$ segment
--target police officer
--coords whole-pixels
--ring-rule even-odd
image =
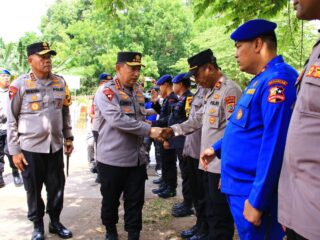
[[[283,231],[277,221],[277,187],[284,149],[285,140],[295,98],[295,92],[294,83],[297,76],[297,72],[292,67],[285,63],[281,55],[277,55],[277,42],[275,32],[276,24],[262,19],[247,21],[232,33],[231,38],[235,41],[236,51],[235,56],[241,71],[254,75],[244,92],[229,120],[223,139],[219,141],[203,152],[200,159],[205,167],[214,155],[221,156],[221,177],[222,190],[227,196],[228,202],[237,227],[240,239],[282,239],[284,235]]]
[[[241,95],[241,89],[237,84],[224,76],[211,49],[207,49],[193,56],[188,59],[190,70],[187,76],[193,75],[197,83],[201,86],[209,89],[204,101],[203,106],[185,122],[171,126],[170,128],[163,131],[164,137],[183,135],[189,134],[198,129],[202,129],[201,140],[201,152],[211,145],[212,141],[219,139],[223,135],[228,119],[233,112],[237,101]],[[183,237],[191,237],[192,240],[201,239],[232,239],[234,230],[232,217],[225,196],[221,193],[219,188],[220,174],[220,159],[215,158],[204,172],[202,166],[198,171],[196,181],[201,183],[203,187],[202,192],[198,182],[198,191],[194,197],[197,201],[197,224],[189,230],[181,232]],[[199,166],[199,153],[198,158],[190,159],[194,165]]]
[[[96,173],[97,173],[97,176],[95,180],[96,183],[100,183],[100,177],[97,168],[96,154],[96,150],[98,135],[98,131],[100,126],[103,119],[95,101],[96,92],[95,94],[92,103],[90,116],[92,120],[92,126],[93,144],[88,145],[88,154],[91,154],[87,157],[92,164],[91,168],[91,172]],[[100,87],[109,81],[113,79],[112,75],[111,75],[107,73],[101,73],[98,79],[99,83],[99,87]]]
[[[10,166],[12,169],[12,173],[15,186],[21,186],[23,183],[18,170],[15,166],[13,162],[12,157],[8,152],[7,139],[7,117],[8,97],[11,73],[6,69],[0,69],[0,188],[5,186],[5,183],[3,178],[4,164],[4,155],[6,155],[9,161]]]
[[[319,99],[320,93],[320,41],[318,40],[314,47],[304,70],[300,75],[296,84],[298,88],[298,94],[289,127],[286,144],[283,164],[280,177],[278,195],[279,195],[278,218],[279,222],[286,227],[287,240],[315,240],[320,239],[320,232],[319,228],[320,224],[320,204],[319,200],[320,186],[320,151],[319,147],[320,125],[320,103]],[[320,19],[320,0],[293,0],[296,14],[299,19],[306,20]]]
[[[176,159],[179,158],[179,165],[181,173],[182,181],[182,185],[183,203],[181,206],[180,213],[176,211],[175,206],[172,210],[172,215],[177,217],[190,215],[194,212],[191,209],[192,205],[192,201],[187,183],[188,179],[187,170],[187,165],[185,160],[182,154],[185,138],[183,135],[174,139],[164,143],[164,147],[167,144],[166,148],[171,150],[175,152],[175,157],[167,161],[167,189],[157,194],[162,198],[167,198],[172,197],[176,195],[177,179],[177,174]],[[184,78],[185,73],[181,73],[174,77],[172,81],[173,85],[173,89],[174,93],[178,96],[178,101],[174,105],[168,119],[168,126],[185,121],[187,118],[187,114],[190,114],[190,109],[186,109],[186,101],[192,101],[192,94],[190,90],[191,83],[189,78]],[[168,157],[164,156],[166,159]]]
[[[65,81],[62,77],[51,73],[52,66],[51,61],[51,56],[56,55],[56,51],[50,49],[49,45],[45,42],[38,42],[27,46],[28,63],[31,67],[31,72],[21,76],[13,82],[9,89],[8,128],[8,141],[9,151],[13,158],[14,164],[22,173],[25,188],[27,192],[28,212],[28,218],[34,223],[34,231],[32,235],[32,240],[39,240],[44,239],[44,232],[43,219],[45,207],[44,203],[41,197],[41,190],[44,183],[47,191],[47,199],[46,212],[50,215],[49,232],[59,235],[62,238],[72,238],[72,233],[60,223],[60,216],[63,206],[63,197],[65,181],[63,157],[63,144],[65,141],[65,154],[71,154],[73,147],[73,136],[71,130],[69,107],[71,100],[68,88]]]
[[[173,77],[169,74],[165,74],[159,78],[157,82],[156,82],[160,89],[160,96],[164,99],[161,106],[158,100],[152,103],[152,107],[159,115],[159,119],[152,122],[152,126],[161,127],[167,127],[168,123],[169,117],[175,104],[178,100],[177,95],[173,91],[173,85],[172,81]],[[167,175],[170,173],[170,169],[169,169],[171,162],[176,162],[176,157],[174,149],[164,149],[162,143],[160,146],[160,153],[162,161],[161,162],[162,168],[162,172],[161,181],[154,183],[160,183],[159,189],[154,189],[151,191],[155,194],[158,194],[166,190],[169,186],[170,175]],[[173,197],[175,194],[174,190],[176,188],[174,186],[166,192],[171,192]]]
[[[101,190],[102,198],[101,216],[103,225],[105,225],[107,233],[105,239],[112,240],[118,238],[116,225],[118,221],[118,209],[121,193],[123,193],[125,215],[124,213],[125,230],[128,232],[128,239],[133,240],[139,239],[140,232],[142,228],[142,210],[144,202],[145,184],[147,178],[145,153],[143,142],[144,135],[153,137],[151,126],[145,122],[146,111],[144,105],[144,97],[136,82],[139,78],[141,66],[141,53],[135,52],[119,52],[117,57],[116,72],[116,77],[112,80],[101,87],[98,91],[96,97],[96,104],[103,118],[99,131],[97,151],[98,170],[101,178]]]

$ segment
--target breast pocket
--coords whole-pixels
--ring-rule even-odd
[[[308,114],[313,115],[320,117],[320,101],[318,100],[320,95],[320,78],[305,78],[304,80],[301,80],[305,82],[304,83],[303,89],[299,94],[299,98],[301,98],[301,103],[302,105],[301,112]]]
[[[211,129],[218,129],[220,125],[221,120],[219,115],[219,111],[218,107],[217,109],[215,108],[209,109],[209,112],[207,113],[208,118],[207,120],[209,125]]]
[[[239,126],[243,128],[246,128],[247,126],[250,114],[250,106],[252,101],[253,95],[251,94],[244,94],[238,102],[235,110],[231,116],[229,120],[230,121]]]

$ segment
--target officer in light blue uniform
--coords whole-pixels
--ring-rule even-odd
[[[298,75],[295,69],[285,63],[282,56],[277,54],[277,42],[275,32],[276,24],[262,19],[247,21],[232,33],[231,38],[235,41],[236,51],[236,58],[241,71],[254,75],[237,104],[236,108],[230,119],[225,131],[224,138],[212,145],[211,152],[221,158],[221,177],[222,190],[226,195],[241,240],[258,240],[263,239],[274,240],[283,239],[284,233],[277,221],[277,186],[282,162],[287,131],[293,107],[296,97],[294,84]]]

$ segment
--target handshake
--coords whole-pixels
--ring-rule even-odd
[[[174,136],[174,134],[173,129],[169,127],[165,128],[156,127],[152,127],[150,131],[150,132],[149,136],[154,139],[160,142],[164,142],[168,140],[169,139]]]

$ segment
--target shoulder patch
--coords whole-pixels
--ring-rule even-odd
[[[274,79],[268,82],[268,86],[269,86],[273,85],[278,84],[286,86],[288,85],[288,82],[284,80],[280,79]]]
[[[229,96],[225,98],[227,112],[232,113],[235,109],[236,100],[236,96]]]
[[[306,76],[309,77],[320,78],[320,66],[314,65],[312,65],[308,71]]]
[[[284,88],[281,86],[277,86],[269,88],[269,91],[268,102],[272,103],[276,103],[283,102],[285,99]]]
[[[9,89],[9,97],[11,101],[17,93],[18,92],[18,88],[14,87],[15,86],[10,86]]]
[[[103,90],[104,95],[105,94],[109,101],[112,101],[114,94],[114,92],[109,88],[107,88]]]

